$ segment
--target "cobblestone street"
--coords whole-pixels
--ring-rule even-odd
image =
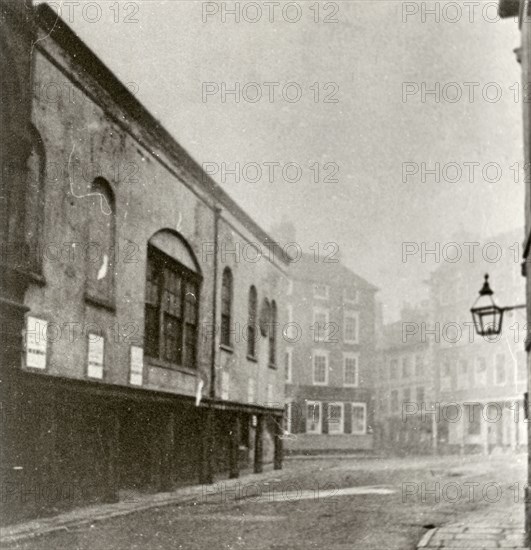
[[[429,548],[447,547],[474,548],[498,547],[498,529],[505,528],[503,540],[512,545],[503,548],[518,548],[523,521],[523,490],[525,475],[525,454],[508,460],[506,456],[436,457],[393,459],[366,459],[326,457],[287,460],[283,471],[268,471],[260,475],[247,475],[238,480],[223,482],[213,486],[188,488],[154,501],[149,509],[128,513],[152,495],[137,495],[128,502],[111,506],[121,506],[119,517],[104,519],[106,511],[98,507],[78,511],[79,520],[62,525],[61,531],[36,538],[5,543],[3,547],[21,550],[106,550],[110,548],[125,549],[200,549],[204,548],[249,549],[374,549],[415,549],[419,543]],[[7,541],[16,531],[16,526],[2,530],[2,540]],[[60,523],[57,517],[49,525]]]

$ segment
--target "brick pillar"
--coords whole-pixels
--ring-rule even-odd
[[[175,414],[173,411],[169,411],[166,415],[166,420],[163,429],[162,436],[160,440],[161,462],[161,470],[159,490],[164,492],[172,490],[173,482],[173,478],[175,434]]]
[[[240,428],[241,419],[239,413],[235,413],[233,417],[232,423],[230,453],[230,469],[229,478],[233,479],[239,477],[239,455],[240,433]]]
[[[106,502],[117,502],[119,499],[118,489],[119,491],[119,466],[118,468],[119,452],[120,420],[119,411],[115,409],[111,409],[107,418],[108,426],[106,446],[107,448],[107,467],[106,474],[105,495],[104,497]]]
[[[203,428],[201,436],[201,454],[200,481],[201,484],[212,484],[214,480],[213,471],[213,466],[212,462],[213,458],[214,443],[213,424],[213,411],[210,409],[206,409],[204,413],[203,424]]]
[[[283,455],[283,428],[282,424],[283,420],[283,416],[274,418],[275,424],[274,447],[274,469],[278,470],[282,469]]]
[[[59,458],[57,455],[56,444],[57,436],[59,409],[58,399],[55,392],[51,391],[40,422],[41,462],[43,473],[47,481],[54,483],[59,481]],[[41,480],[43,476],[41,473]]]
[[[264,420],[263,415],[257,415],[257,423],[255,431],[255,442],[254,465],[254,473],[261,473],[263,470],[263,440]]]

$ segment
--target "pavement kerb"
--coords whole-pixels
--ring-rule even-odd
[[[434,528],[429,530],[423,535],[417,547],[418,548],[426,548],[434,534],[436,533],[438,529]]]
[[[261,481],[273,476],[281,475],[281,471],[271,469],[259,474],[249,473],[235,479],[220,479],[209,485],[197,485],[182,487],[170,493],[158,493],[139,496],[139,501],[129,502],[124,501],[77,508],[59,515],[46,517],[26,522],[9,525],[0,529],[0,545],[3,546],[61,531],[66,531],[87,525],[155,508],[196,501],[201,498],[204,486],[211,488],[221,483],[226,483],[227,489],[246,480]]]

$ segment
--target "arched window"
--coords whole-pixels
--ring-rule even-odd
[[[252,358],[256,358],[256,349],[257,331],[256,327],[257,319],[257,291],[255,286],[251,286],[249,292],[248,316],[247,335],[247,355]]]
[[[26,162],[26,194],[25,217],[25,240],[27,247],[27,256],[29,259],[29,269],[36,273],[41,273],[42,269],[40,252],[42,243],[45,207],[44,202],[45,158],[45,153],[41,138],[38,132],[35,128],[31,127],[30,131],[32,142],[30,153]]]
[[[269,333],[270,313],[271,314],[270,308],[270,304],[266,297],[261,304],[259,323],[261,336],[267,337]]]
[[[114,289],[115,222],[115,206],[114,195],[109,183],[104,178],[96,178],[92,184],[88,198],[90,211],[89,216],[89,230],[87,247],[85,248],[88,265],[87,293],[89,297],[112,305]]]
[[[230,331],[233,291],[233,279],[231,270],[227,267],[223,271],[222,281],[221,298],[221,344],[228,346],[231,346],[231,335]]]
[[[277,322],[277,309],[275,301],[272,301],[271,306],[270,313],[269,336],[269,366],[276,367],[276,344]]]
[[[146,275],[144,350],[146,356],[158,359],[170,366],[182,366],[195,369],[197,362],[197,345],[200,274],[195,260],[185,243],[172,232],[164,230],[152,237],[148,244],[148,251]]]

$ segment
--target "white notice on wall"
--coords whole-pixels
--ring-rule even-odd
[[[130,384],[133,385],[141,386],[143,382],[143,348],[136,346],[131,346],[130,350]]]
[[[48,322],[28,315],[25,335],[26,363],[26,367],[41,369],[46,369],[47,342],[47,328]]]
[[[229,398],[229,373],[225,371],[222,371],[221,376],[221,399],[226,400],[230,399]]]
[[[87,373],[88,377],[92,378],[103,379],[104,354],[104,337],[93,333],[88,333],[88,368]]]

